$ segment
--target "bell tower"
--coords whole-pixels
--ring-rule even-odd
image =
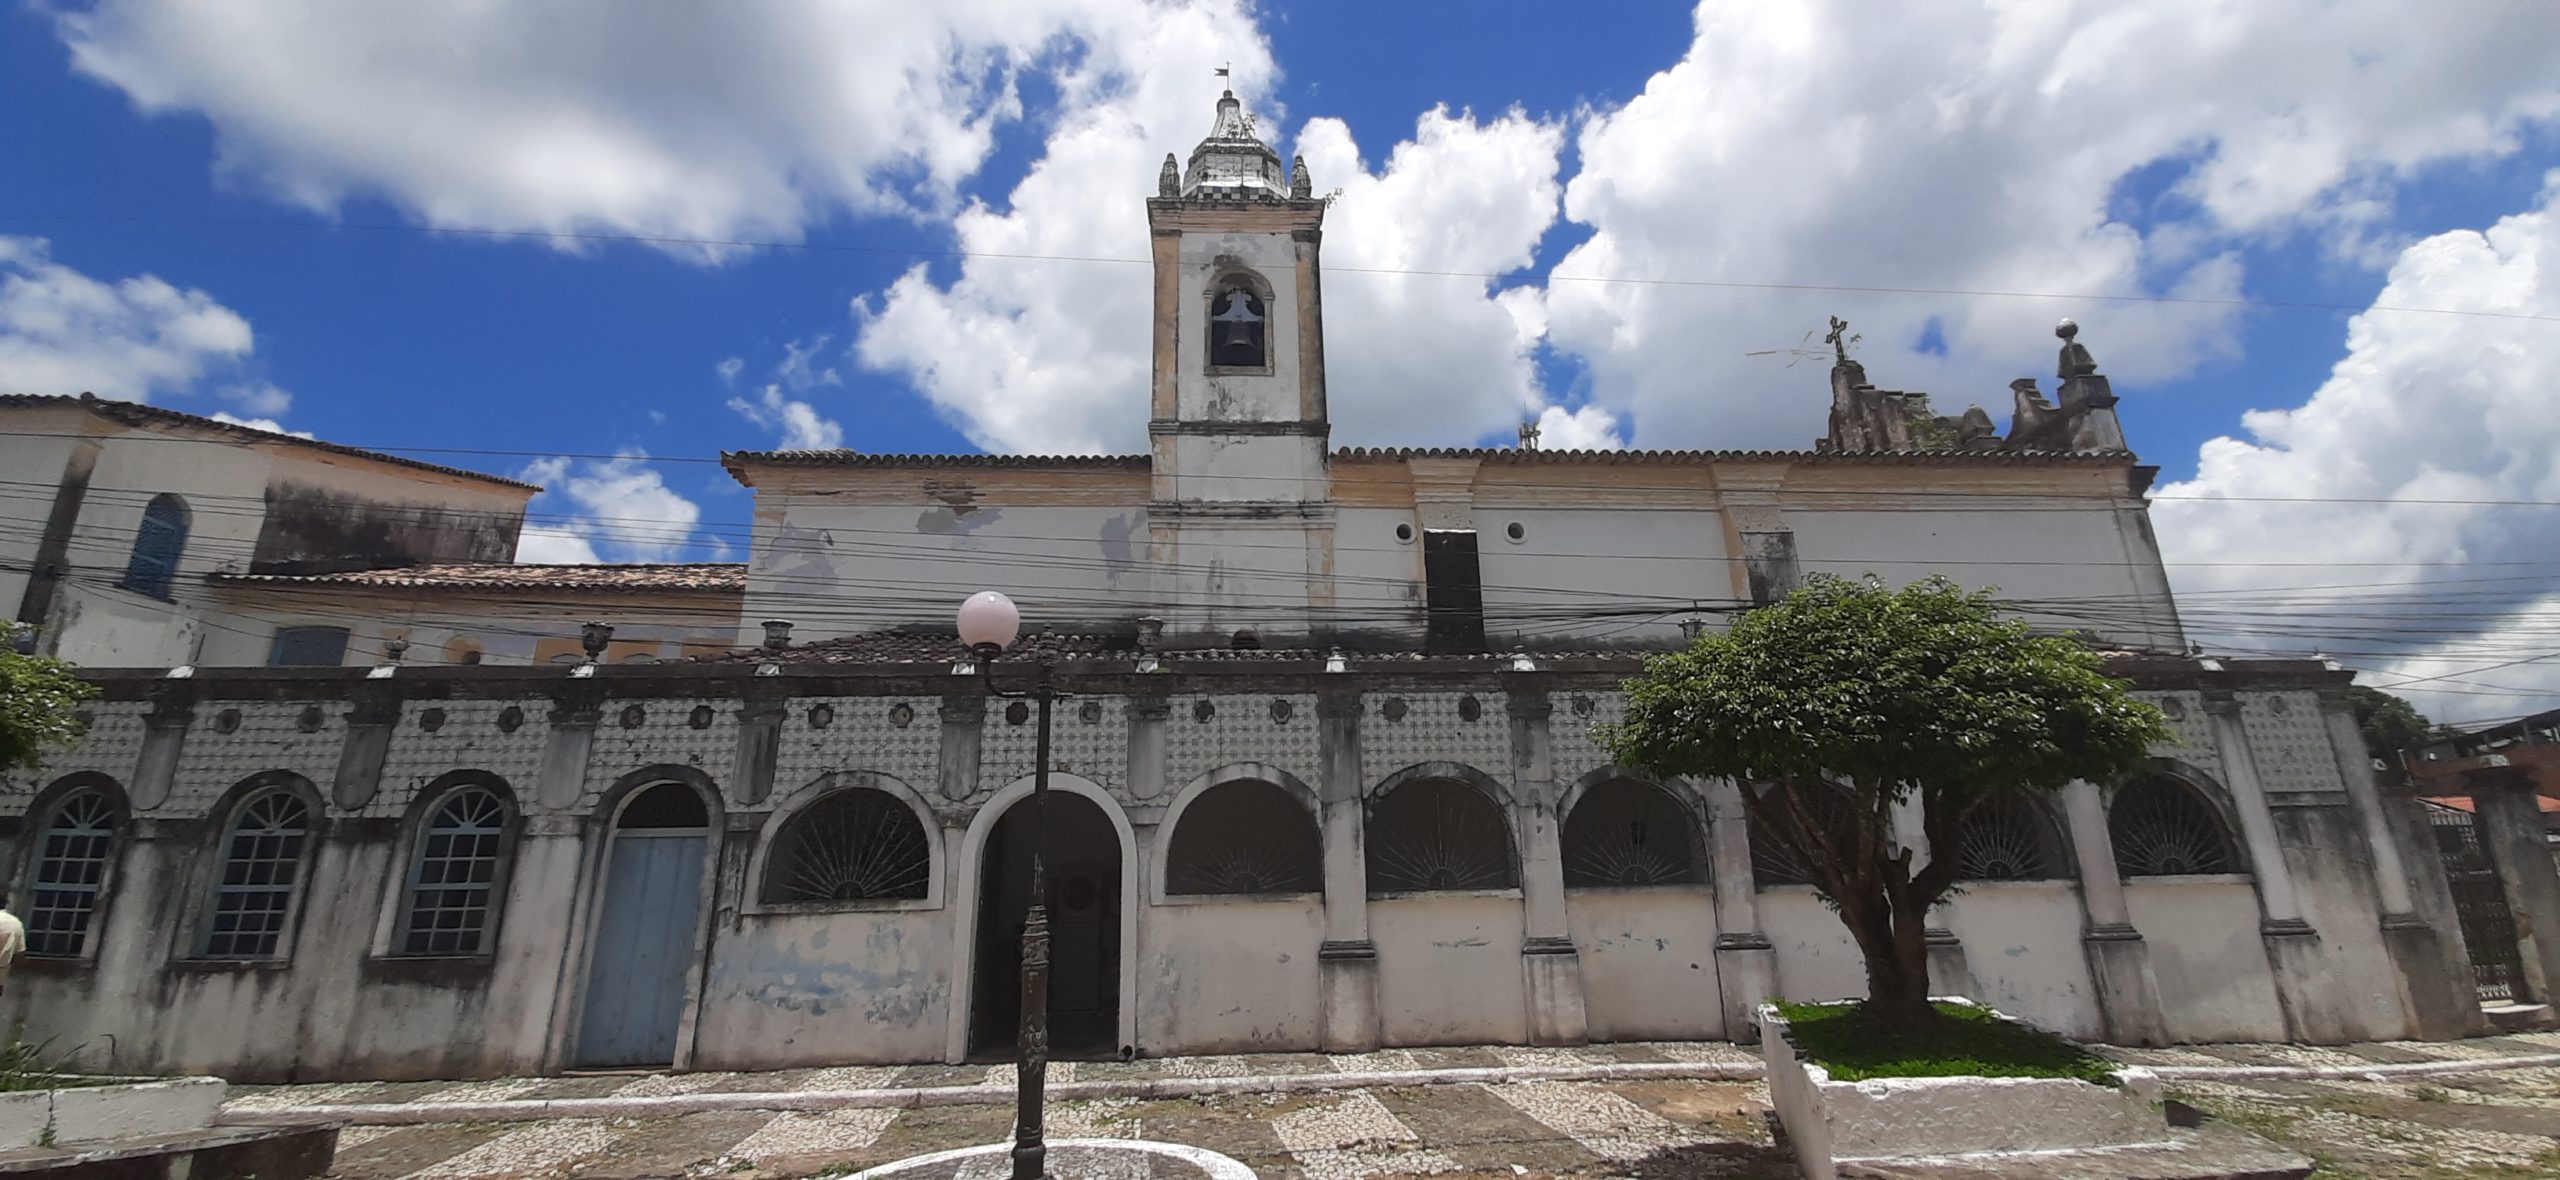
[[[1159,587],[1167,591],[1168,640],[1182,646],[1227,646],[1249,628],[1259,640],[1304,639],[1326,630],[1332,604],[1333,508],[1330,490],[1319,255],[1325,202],[1314,198],[1303,158],[1285,169],[1230,89],[1219,98],[1211,130],[1183,165],[1168,153],[1148,207],[1154,284],[1150,531]]]

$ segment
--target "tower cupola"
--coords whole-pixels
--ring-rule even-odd
[[[1252,119],[1243,113],[1233,90],[1226,90],[1219,98],[1211,132],[1192,151],[1182,177],[1180,196],[1185,199],[1266,202],[1289,200],[1291,175],[1274,150],[1256,135]]]

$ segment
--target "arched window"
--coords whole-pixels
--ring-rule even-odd
[[[214,959],[262,959],[276,957],[293,907],[310,821],[308,804],[292,790],[271,787],[252,796],[238,810],[224,835],[212,908],[200,942],[201,956]]]
[[[154,497],[147,506],[137,533],[127,570],[121,583],[124,588],[162,599],[168,599],[189,532],[191,514],[178,496],[163,493]]]
[[[503,795],[487,786],[472,784],[450,791],[436,804],[420,834],[410,870],[395,943],[399,954],[417,956],[476,955],[486,950],[510,809]]]
[[[1302,802],[1277,784],[1245,778],[1208,787],[1183,808],[1171,835],[1166,864],[1166,893],[1176,895],[1229,895],[1318,892],[1322,889],[1321,840],[1316,821]]]
[[[1960,849],[1962,879],[1981,881],[2062,880],[2071,876],[2069,853],[2048,812],[2034,799],[2018,792],[2004,792],[1980,801],[1965,820]]]
[[[1811,868],[1766,831],[1756,815],[1747,813],[1746,823],[1751,849],[1756,886],[1812,884]],[[1858,824],[1853,797],[1848,791],[1835,787],[1798,790],[1797,799],[1835,848],[1845,849],[1853,844]],[[1742,789],[1751,791],[1781,807],[1785,802],[1769,795],[1779,787],[1744,784]]]
[[[1566,817],[1560,834],[1564,883],[1568,886],[1641,886],[1702,883],[1699,827],[1689,810],[1663,788],[1634,780],[1618,779],[1598,784],[1583,792]]]
[[[1207,353],[1211,367],[1227,369],[1261,369],[1268,366],[1268,309],[1262,296],[1250,284],[1232,279],[1219,287],[1210,302]]]
[[[2108,814],[2109,837],[2121,876],[2215,875],[2235,871],[2237,859],[2216,809],[2187,784],[2161,776],[2152,776],[2125,786],[2116,793]]]
[[[766,904],[926,899],[928,893],[932,851],[923,825],[907,803],[880,789],[856,788],[830,792],[785,821],[771,851],[760,896]]]
[[[1497,802],[1472,784],[1450,779],[1421,779],[1396,786],[1369,806],[1365,835],[1368,887],[1373,892],[1409,892],[1516,888],[1520,880],[1507,826]]]
[[[63,799],[51,812],[40,832],[25,925],[26,953],[38,956],[75,958],[83,954],[120,819],[115,803],[103,790],[82,787]]]

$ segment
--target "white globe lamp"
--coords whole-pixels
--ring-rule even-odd
[[[1008,596],[992,591],[982,591],[971,596],[959,607],[957,618],[958,635],[963,644],[981,657],[990,658],[1012,644],[1020,633],[1020,613]]]

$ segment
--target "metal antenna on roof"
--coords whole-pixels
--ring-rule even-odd
[[[1834,349],[1812,347],[1813,340],[1819,329],[1807,331],[1795,347],[1748,351],[1742,355],[1755,357],[1760,356],[1785,355],[1790,357],[1786,367],[1791,368],[1806,360],[1822,358]],[[1841,349],[1845,347],[1831,337],[1826,336],[1824,342]],[[1855,342],[1860,337],[1851,335],[1846,338],[1848,342]]]

